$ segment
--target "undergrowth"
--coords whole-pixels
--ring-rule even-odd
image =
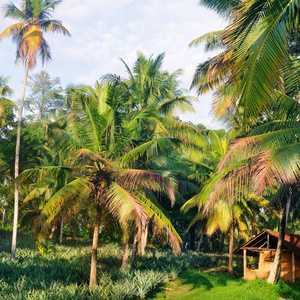
[[[171,251],[148,251],[144,257],[137,257],[135,262],[131,264],[125,272],[119,271],[122,261],[123,249],[116,244],[109,243],[100,245],[98,255],[98,286],[92,289],[88,288],[91,251],[90,241],[79,241],[73,245],[69,243],[63,246],[53,245],[53,251],[41,254],[38,250],[34,251],[30,235],[18,234],[18,247],[16,260],[10,260],[10,248],[11,238],[9,233],[0,231],[0,299],[14,300],[29,299],[126,299],[145,299],[149,294],[153,293],[162,282],[166,282],[177,277],[183,270],[215,267],[227,264],[228,256],[224,255],[200,254],[190,252],[181,254],[177,256],[173,255]]]

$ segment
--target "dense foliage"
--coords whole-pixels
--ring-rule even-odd
[[[17,47],[16,59],[25,65],[23,91],[19,108],[10,99],[12,93],[7,77],[0,77],[0,201],[1,225],[8,232],[13,231],[11,261],[8,257],[9,234],[1,232],[0,259],[0,296],[9,299],[24,297],[30,299],[105,298],[109,299],[144,298],[162,282],[175,277],[184,270],[197,267],[206,268],[225,264],[224,257],[214,254],[229,251],[229,274],[235,275],[233,255],[234,247],[266,228],[279,230],[279,240],[274,263],[268,281],[274,284],[279,278],[283,249],[282,242],[285,232],[299,233],[299,113],[300,109],[298,84],[299,72],[299,0],[250,0],[245,1],[201,0],[200,3],[220,14],[230,24],[224,30],[208,33],[192,41],[190,47],[204,43],[207,51],[220,50],[219,54],[197,65],[192,84],[200,95],[210,91],[214,92],[213,110],[215,117],[226,124],[227,130],[210,130],[200,123],[182,122],[177,115],[194,111],[193,104],[197,100],[180,87],[181,70],[170,72],[163,68],[164,54],[147,57],[139,51],[132,68],[121,59],[127,74],[124,78],[116,74],[101,74],[93,86],[71,85],[63,89],[58,78],[52,79],[45,70],[27,77],[29,70],[34,68],[39,54],[43,62],[51,58],[48,45],[44,37],[46,31],[70,34],[60,21],[50,19],[58,1],[24,0],[20,9],[11,2],[5,6],[5,16],[21,21],[1,32],[0,39],[11,36]],[[19,249],[16,256],[17,229],[28,233],[19,242]],[[79,242],[80,238],[89,239],[93,250]],[[214,253],[213,255],[195,253],[200,251]],[[25,99],[25,87],[31,90]],[[26,114],[22,117],[23,103]],[[179,253],[190,250],[197,252]]]

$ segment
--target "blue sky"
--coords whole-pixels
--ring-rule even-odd
[[[165,52],[164,69],[172,72],[178,69],[183,69],[183,75],[181,76],[182,88],[189,89],[195,67],[198,63],[203,61],[214,54],[204,52],[202,47],[189,49],[188,45],[190,41],[206,32],[223,29],[226,25],[225,21],[221,19],[214,13],[199,5],[197,0],[77,0],[64,0],[57,7],[54,13],[54,18],[61,20],[71,33],[71,38],[60,35],[47,34],[46,38],[52,50],[52,60],[43,67],[53,77],[60,76],[63,88],[69,83],[93,85],[96,80],[106,73],[114,73],[126,76],[124,67],[120,60],[120,56],[131,68],[136,58],[136,52],[141,50],[146,56],[155,55]],[[15,55],[15,47],[8,38],[0,43],[0,75],[10,77],[10,84],[15,92],[13,97],[16,101],[20,97],[24,70],[23,65],[14,65]],[[220,124],[212,121],[212,117],[209,113],[211,109],[212,94],[199,97],[199,102],[195,104],[196,114],[179,115],[185,121],[190,120],[195,123],[202,123],[211,128],[221,128]],[[10,19],[5,19],[0,15],[0,32],[15,22]],[[33,73],[42,70],[39,63]],[[1,6],[9,0],[0,0]],[[20,1],[12,1],[20,7]],[[193,91],[188,94],[196,95]]]

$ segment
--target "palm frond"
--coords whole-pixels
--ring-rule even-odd
[[[117,219],[119,223],[125,224],[133,217],[139,227],[140,222],[146,223],[147,219],[147,215],[144,209],[134,195],[130,193],[115,182],[112,182],[109,187],[107,195],[107,207],[110,213]]]
[[[140,188],[140,187],[148,189],[157,192],[165,192],[169,197],[173,206],[175,202],[175,192],[174,188],[169,181],[159,174],[148,170],[146,171],[142,170],[127,169],[120,171],[121,184],[131,189]]]
[[[191,42],[190,41],[189,47],[198,47],[200,44],[205,43],[204,48],[205,46],[205,52],[222,49],[224,49],[225,46],[223,42],[222,41],[221,36],[223,31],[214,31],[205,34],[195,39]]]
[[[47,235],[52,221],[61,211],[63,207],[67,202],[71,201],[75,201],[83,197],[87,198],[91,192],[92,185],[87,178],[79,177],[66,185],[62,188],[50,198],[41,212],[40,216],[37,221],[36,226],[38,232],[37,236],[38,240],[43,241]]]

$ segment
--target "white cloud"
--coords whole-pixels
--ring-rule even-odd
[[[53,76],[61,77],[63,84],[74,83],[81,83],[92,84],[102,75],[109,73],[116,73],[125,76],[126,70],[118,58],[122,57],[131,67],[135,60],[137,50],[143,51],[147,55],[157,55],[162,52],[166,52],[164,68],[171,72],[180,68],[184,69],[184,74],[181,78],[183,88],[189,88],[196,65],[211,55],[204,53],[202,48],[187,49],[189,42],[195,38],[209,31],[221,29],[227,25],[214,14],[198,5],[198,1],[192,0],[120,0],[116,1],[106,0],[64,0],[56,9],[54,17],[62,21],[72,34],[71,38],[50,34],[45,37],[51,46],[53,60],[46,65],[46,69]],[[14,67],[15,46],[6,40],[0,46],[0,75],[11,75],[11,84],[16,91],[16,98],[20,93],[21,82],[23,77],[23,69]],[[208,115],[210,109],[212,95],[200,98],[200,103],[195,106],[197,113],[187,117],[195,123],[200,122],[211,127],[217,125],[210,125],[212,117]],[[0,18],[0,32],[14,21]],[[0,0],[1,5],[9,0]],[[39,72],[40,65],[34,70]],[[13,0],[17,5],[21,2]]]

